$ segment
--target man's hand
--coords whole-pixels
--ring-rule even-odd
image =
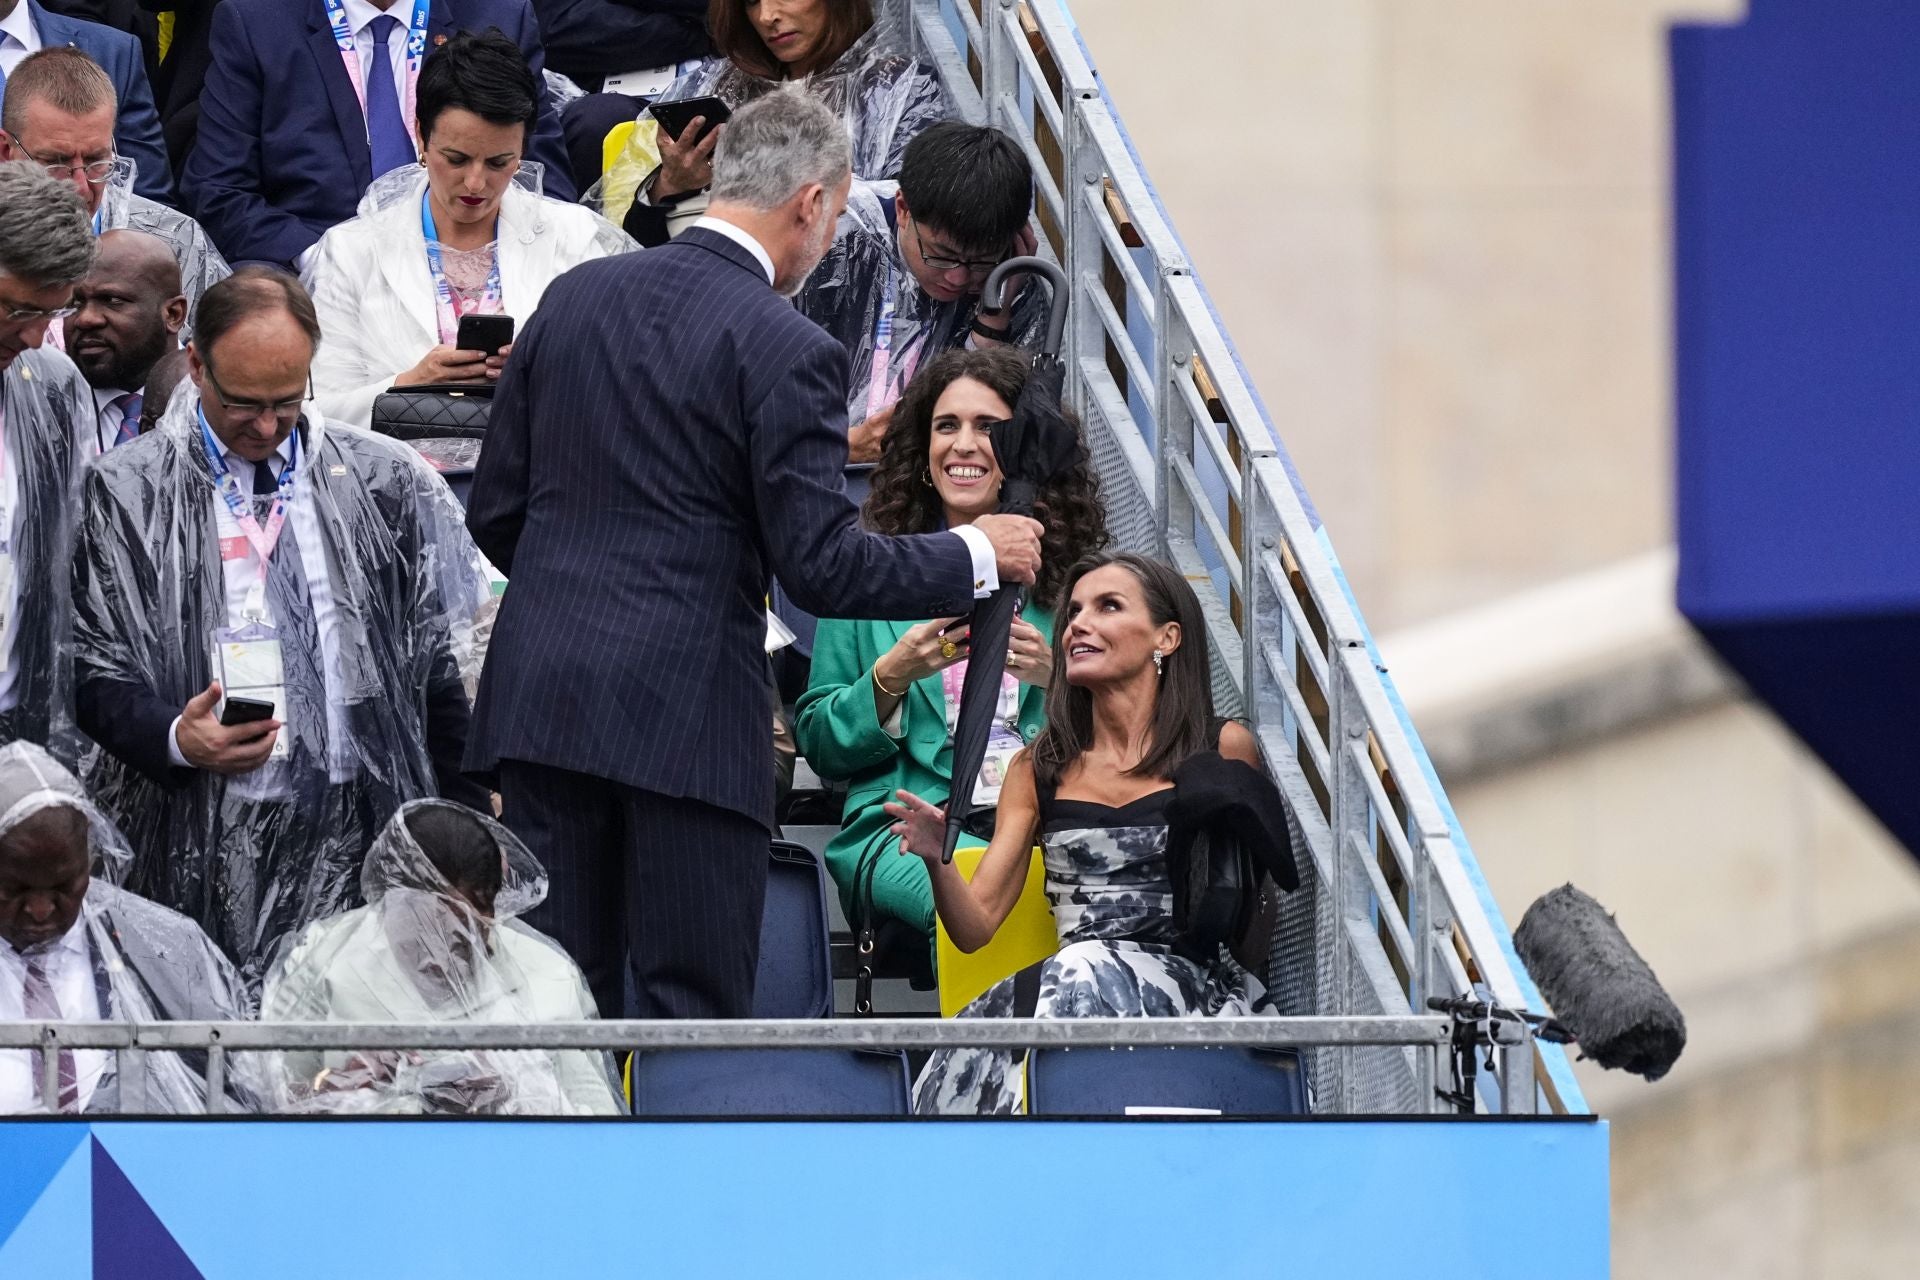
[[[849,464],[875,463],[879,460],[885,435],[891,424],[893,415],[892,405],[850,428],[848,437],[849,451]]]
[[[234,726],[221,726],[214,710],[222,697],[221,685],[215,680],[202,692],[190,700],[182,711],[176,731],[176,741],[183,756],[195,767],[229,775],[250,772],[266,762],[274,745],[281,722],[272,719]]]
[[[1043,527],[1038,521],[1022,516],[1003,514],[988,514],[973,520],[973,526],[987,536],[993,548],[1001,583],[1032,584],[1036,579],[1041,563],[1041,542]]]
[[[975,318],[979,326],[996,331],[998,336],[991,339],[976,331],[973,336],[976,344],[994,345],[1005,342],[1012,323],[1015,304],[1028,286],[1031,277],[1028,272],[1011,273],[1003,283],[1001,311],[993,314],[978,311]],[[1037,253],[1037,238],[1030,225],[1025,225],[1016,233],[1008,258],[1029,257]]]

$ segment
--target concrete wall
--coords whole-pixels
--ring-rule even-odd
[[[1683,1004],[1693,1039],[1678,1069],[1656,1086],[1582,1070],[1594,1104],[1614,1118],[1615,1273],[1624,1277],[1877,1277],[1912,1273],[1920,1253],[1920,872],[1852,800],[1764,711],[1704,676],[1683,626],[1642,597],[1614,652],[1594,643],[1596,594],[1559,609],[1555,592],[1628,590],[1671,539],[1668,121],[1664,31],[1670,20],[1738,18],[1743,0],[1216,0],[1182,8],[1154,0],[1068,0],[1163,199],[1301,470],[1503,905],[1514,920],[1536,894],[1570,878],[1606,902]]]

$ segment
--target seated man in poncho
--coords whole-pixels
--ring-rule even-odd
[[[368,905],[310,925],[267,977],[262,1009],[264,1021],[449,1022],[520,1023],[594,1018],[595,1006],[578,969],[557,944],[513,918],[545,897],[547,877],[525,845],[498,823],[449,802],[421,799],[396,812],[366,857],[362,887]],[[283,1109],[309,1112],[544,1115],[616,1114],[625,1109],[606,1054],[578,1050],[424,1051],[291,1052],[283,1056],[278,1093]]]
[[[0,1019],[39,1021],[232,1021],[249,1016],[234,968],[193,921],[114,886],[132,859],[120,834],[85,795],[74,776],[37,745],[16,742],[0,748]],[[61,1114],[198,1113],[206,1109],[205,1052],[147,1050],[135,1065],[109,1050],[68,1048],[56,1051],[50,1099],[43,1051],[0,1049],[0,1113],[47,1112]],[[227,1108],[248,1107],[253,1095],[251,1062],[230,1056],[226,1073]]]

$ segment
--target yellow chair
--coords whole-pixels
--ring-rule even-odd
[[[603,143],[603,176],[599,185],[599,210],[604,217],[618,225],[623,222],[640,182],[658,165],[657,126],[650,115],[644,115],[637,120],[616,125],[606,136]]]
[[[1045,888],[1044,860],[1038,847],[1032,852],[1025,886],[1006,920],[988,943],[973,953],[962,952],[953,942],[943,924],[937,922],[936,955],[939,993],[942,1017],[952,1017],[997,982],[1056,952],[1058,939]],[[956,849],[955,865],[970,882],[986,850],[976,847]]]

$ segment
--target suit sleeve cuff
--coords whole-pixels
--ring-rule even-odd
[[[178,741],[178,730],[182,717],[177,715],[169,726],[167,733],[167,752],[172,765],[177,768],[193,768],[181,750]]]
[[[995,555],[990,541],[984,533],[969,525],[962,525],[952,530],[966,545],[971,559],[973,575],[973,599],[983,599],[993,594],[1000,586]]]

